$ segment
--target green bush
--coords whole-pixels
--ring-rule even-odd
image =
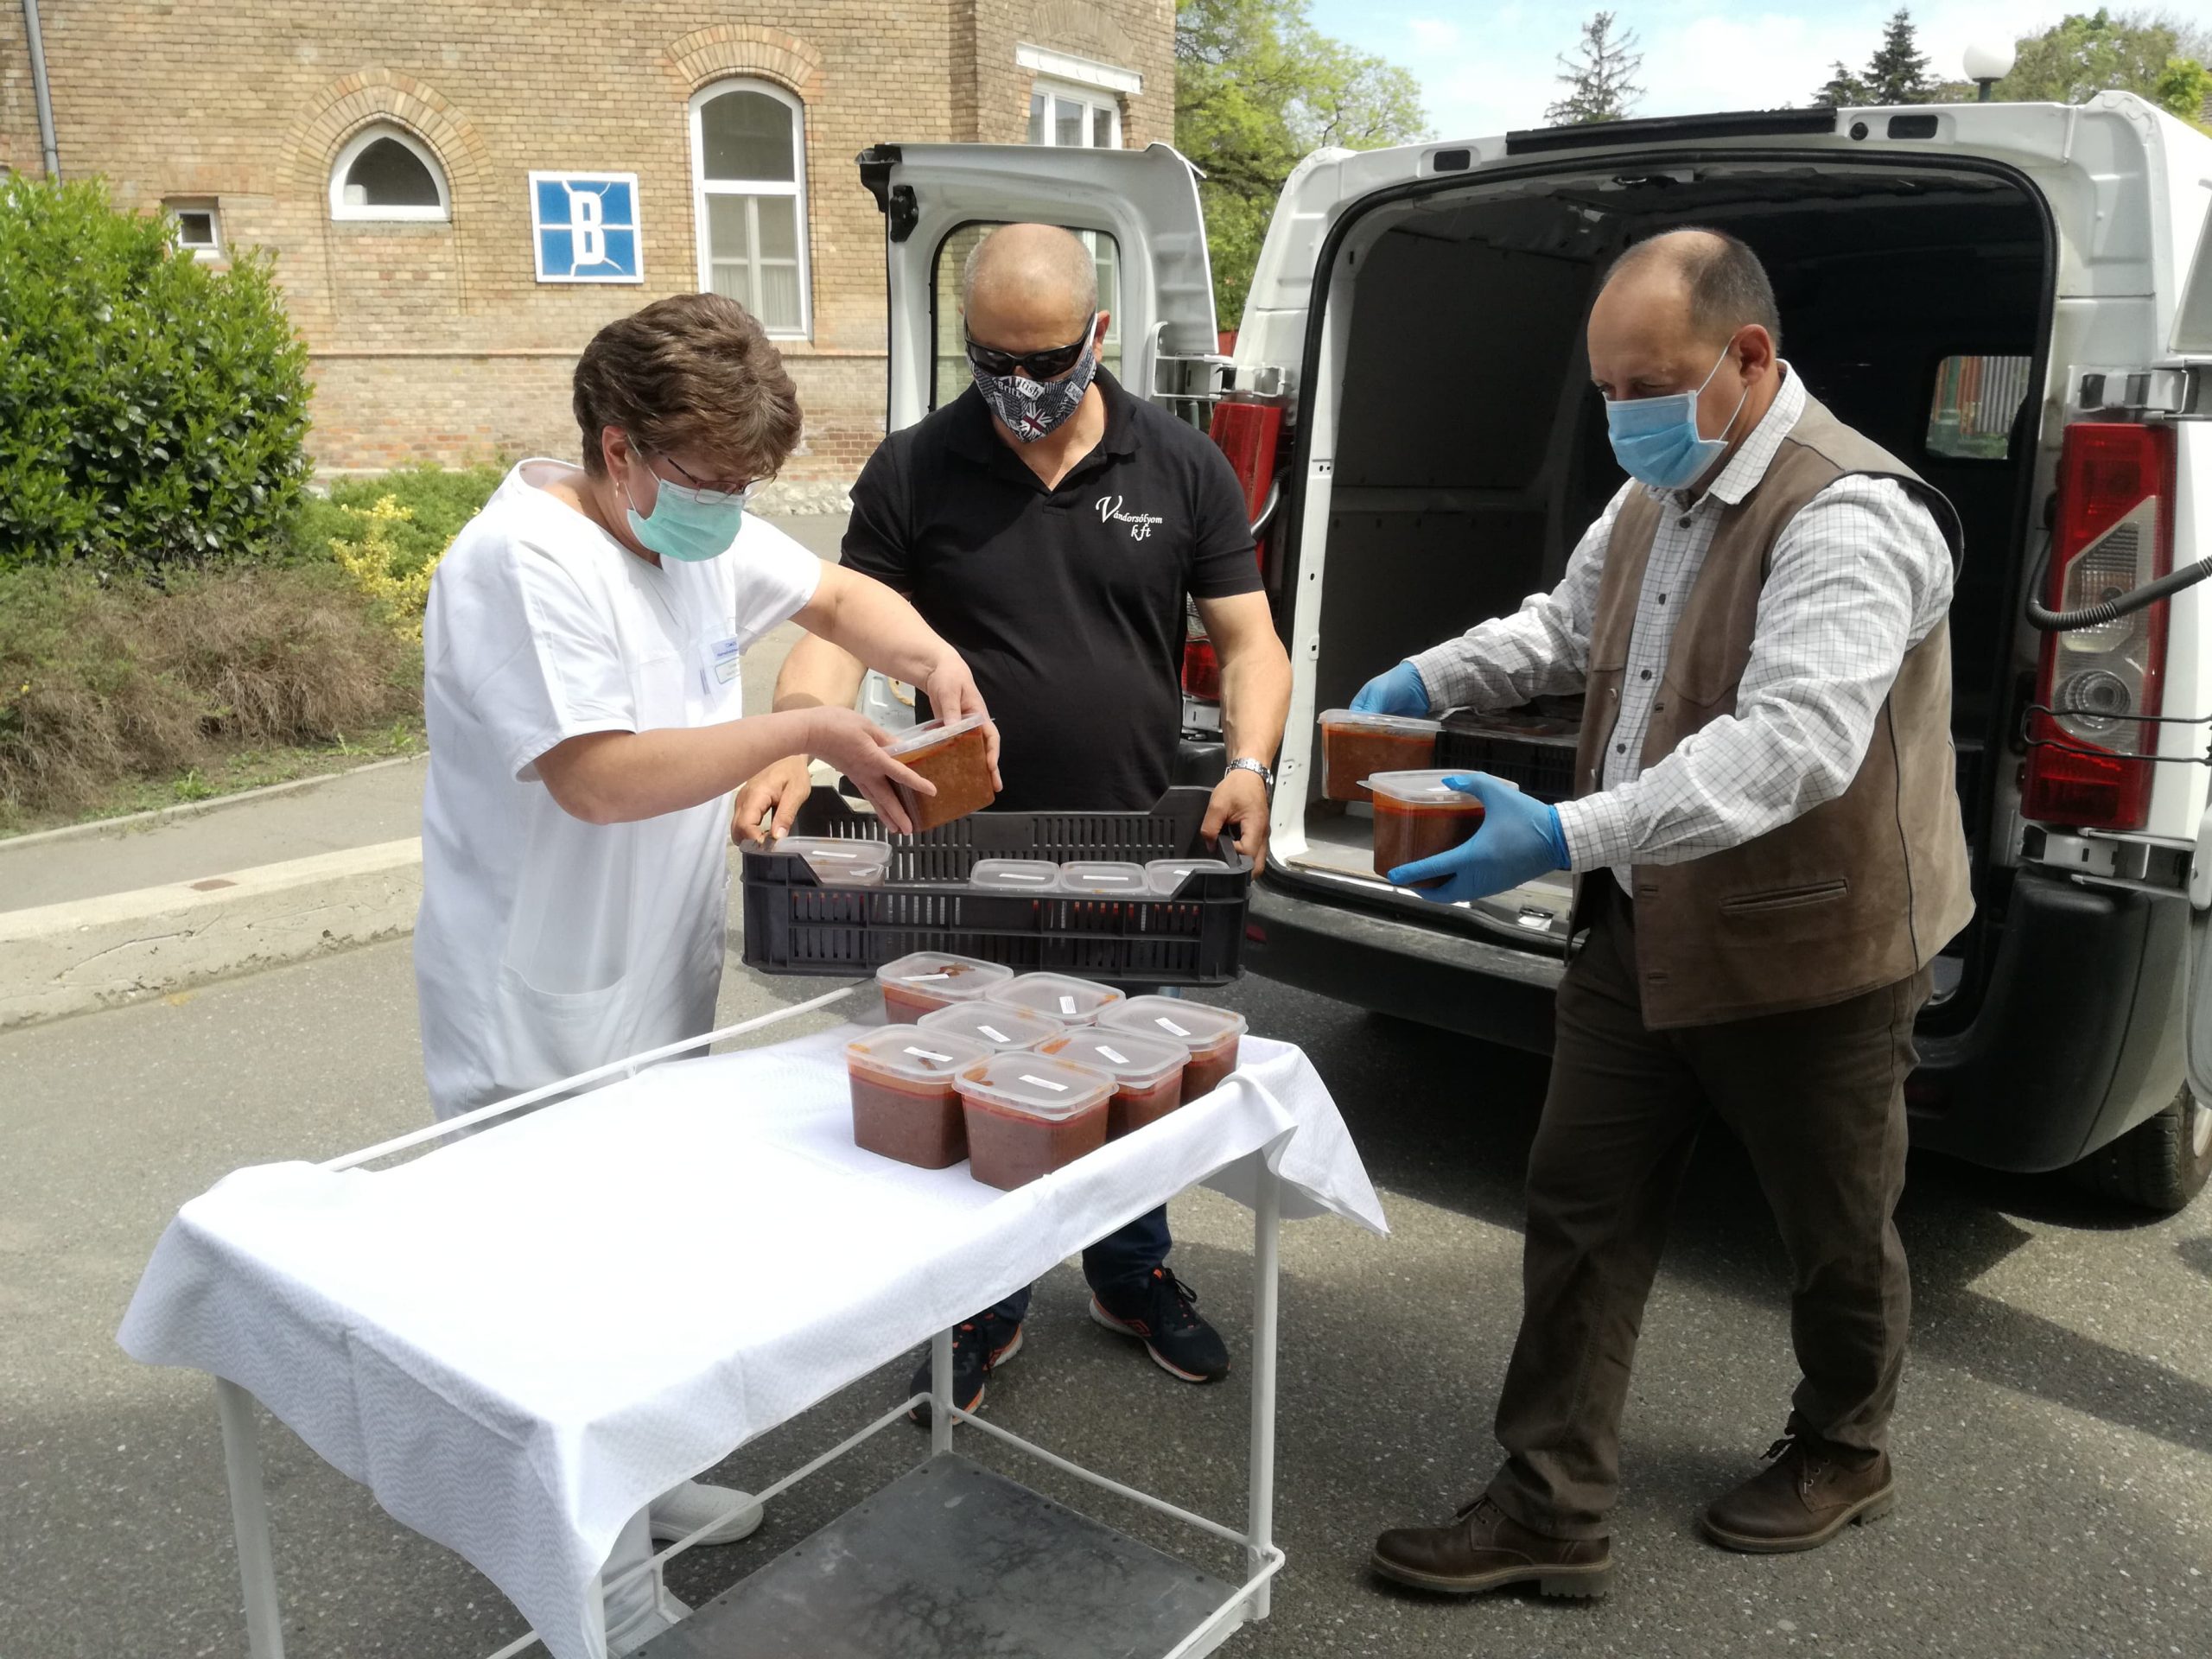
[[[305,349],[291,328],[267,257],[247,251],[219,275],[176,248],[163,221],[115,209],[99,181],[58,184],[19,178],[0,181],[0,570],[33,564],[144,569],[282,554],[288,547],[308,465],[302,445],[309,420]]]
[[[389,497],[409,514],[388,532],[397,553],[397,568],[409,574],[438,557],[461,528],[479,512],[505,477],[505,467],[494,465],[447,469],[428,463],[406,467],[374,477],[346,480],[334,484],[327,499],[310,494],[304,499],[294,531],[295,548],[301,557],[329,558],[333,542],[358,540],[362,532],[362,516]]]

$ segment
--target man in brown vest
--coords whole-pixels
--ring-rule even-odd
[[[1496,1418],[1506,1463],[1450,1525],[1383,1532],[1372,1565],[1392,1580],[1461,1594],[1530,1581],[1548,1594],[1600,1595],[1611,1577],[1607,1515],[1618,1487],[1619,1430],[1635,1344],[1675,1192],[1708,1109],[1743,1141],[1777,1219],[1793,1268],[1792,1335],[1802,1377],[1768,1467],[1707,1507],[1702,1529],[1717,1544],[1756,1553],[1810,1549],[1895,1504],[1886,1440],[1907,1336],[1910,1282],[1892,1215],[1904,1184],[1907,1135],[1903,1091],[1932,959],[1972,913],[1949,734],[1948,607],[1961,541],[1955,512],[1903,464],[1834,418],[1782,361],[1772,288],[1754,254],[1729,236],[1686,229],[1634,246],[1612,270],[1587,322],[1588,356],[1618,458],[1632,476],[1578,545],[1558,588],[1378,677],[1354,705],[1390,713],[1510,707],[1537,695],[1586,692],[1575,798],[1552,809],[1482,775],[1454,782],[1485,801],[1484,824],[1463,847],[1392,874],[1445,903],[1506,890],[1549,868],[1576,872],[1578,921],[1589,929],[1558,990],[1554,1069],[1529,1169],[1523,1319]]]

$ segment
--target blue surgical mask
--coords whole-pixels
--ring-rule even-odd
[[[626,511],[628,528],[641,545],[662,557],[686,563],[710,560],[728,550],[739,533],[750,490],[734,493],[695,488],[657,476],[658,493],[651,514],[640,515],[632,505]]]
[[[1606,404],[1609,438],[1618,461],[1631,477],[1659,489],[1682,489],[1697,480],[1726,449],[1728,431],[1748,397],[1748,386],[1719,437],[1703,438],[1696,419],[1699,397],[1734,348],[1732,341],[1696,390],[1643,398],[1615,400]]]

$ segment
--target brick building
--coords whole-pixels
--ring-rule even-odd
[[[853,164],[856,152],[880,140],[1141,144],[1172,137],[1173,0],[773,0],[758,6],[646,0],[41,0],[39,10],[62,176],[103,175],[120,204],[176,215],[181,236],[213,260],[248,244],[269,247],[313,360],[317,461],[334,472],[575,449],[568,384],[575,354],[600,323],[658,296],[710,285],[740,298],[777,334],[807,411],[806,444],[785,476],[823,485],[849,480],[882,434],[886,338],[882,222]],[[43,171],[24,14],[18,0],[0,0],[0,169]]]

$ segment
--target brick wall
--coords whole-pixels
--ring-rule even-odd
[[[1143,92],[1123,99],[1123,142],[1135,146],[1173,134],[1173,0],[926,0],[895,9],[850,0],[785,0],[758,8],[645,0],[68,0],[41,10],[64,175],[104,175],[120,203],[150,211],[175,195],[219,198],[226,243],[271,247],[295,320],[310,345],[316,385],[315,453],[332,469],[575,448],[566,380],[575,353],[601,323],[658,296],[697,287],[688,102],[699,88],[741,74],[784,87],[804,102],[811,324],[808,338],[780,341],[809,414],[805,449],[788,470],[794,478],[849,479],[880,435],[883,400],[882,221],[852,166],[855,153],[876,141],[1022,140],[1032,75],[1014,62],[1023,42],[1106,61],[1144,75]],[[636,172],[644,232],[644,285],[540,285],[534,278],[526,175],[533,168]],[[346,141],[376,121],[397,122],[435,153],[451,193],[450,223],[334,221],[327,207],[330,167]],[[41,170],[19,7],[0,0],[0,164]]]

